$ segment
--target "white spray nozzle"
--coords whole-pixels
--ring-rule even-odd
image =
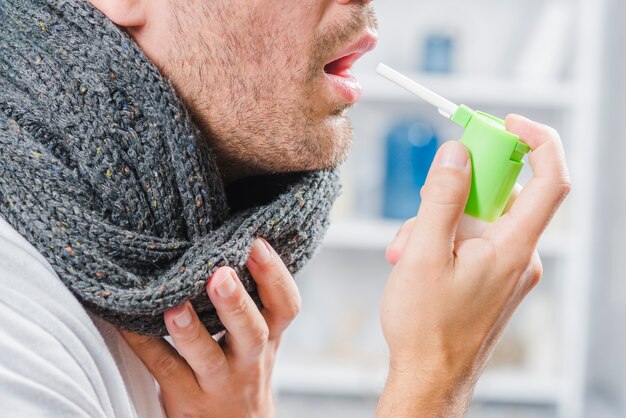
[[[384,64],[380,63],[377,68],[377,73],[382,76],[393,82],[399,86],[420,97],[437,108],[442,115],[449,118],[456,112],[459,106],[423,86],[400,73]]]

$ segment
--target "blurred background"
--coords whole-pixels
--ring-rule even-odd
[[[363,101],[351,111],[355,134],[354,150],[342,171],[344,190],[333,215],[334,221],[320,253],[297,278],[303,298],[302,314],[287,332],[275,373],[275,387],[282,417],[372,417],[386,376],[387,354],[378,319],[380,297],[390,270],[384,259],[384,250],[403,221],[417,213],[420,189],[437,147],[446,140],[458,139],[462,131],[433,108],[373,73],[378,62],[382,61],[454,101],[503,117],[509,113],[519,113],[557,128],[563,137],[575,188],[539,245],[545,269],[544,279],[516,313],[478,385],[469,417],[551,418],[626,417],[626,191],[623,156],[626,151],[622,138],[626,116],[626,0],[396,0],[374,2],[380,25],[380,47],[359,61],[356,71],[365,89]]]

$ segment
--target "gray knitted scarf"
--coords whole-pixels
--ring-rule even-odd
[[[204,290],[207,280],[219,266],[233,266],[253,299],[259,304],[253,281],[245,266],[253,240],[261,235],[274,247],[293,274],[311,257],[327,226],[330,207],[339,190],[335,171],[326,171],[269,176],[246,180],[225,189],[210,149],[170,85],[124,31],[115,26],[85,0],[0,0],[0,215],[43,254],[66,285],[87,309],[122,328],[153,336],[167,335],[162,318],[163,312],[190,299],[209,332],[215,333],[223,328]]]

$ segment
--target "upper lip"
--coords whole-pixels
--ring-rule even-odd
[[[362,56],[376,47],[378,40],[377,33],[373,30],[367,30],[366,33],[362,34],[359,38],[348,47],[344,49],[327,62],[324,67],[325,68],[330,64],[342,59],[349,57],[350,65],[352,64]]]

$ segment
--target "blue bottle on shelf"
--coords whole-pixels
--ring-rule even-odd
[[[432,33],[426,38],[424,42],[423,61],[421,70],[428,73],[449,74],[454,71],[454,40],[452,36],[444,33]]]
[[[384,196],[384,216],[388,218],[401,219],[407,219],[416,215],[421,202],[420,191],[425,182],[429,170],[437,150],[438,144],[438,137],[432,126],[426,123],[417,121],[409,121],[400,123],[393,127],[387,136],[386,145],[386,170]]]

